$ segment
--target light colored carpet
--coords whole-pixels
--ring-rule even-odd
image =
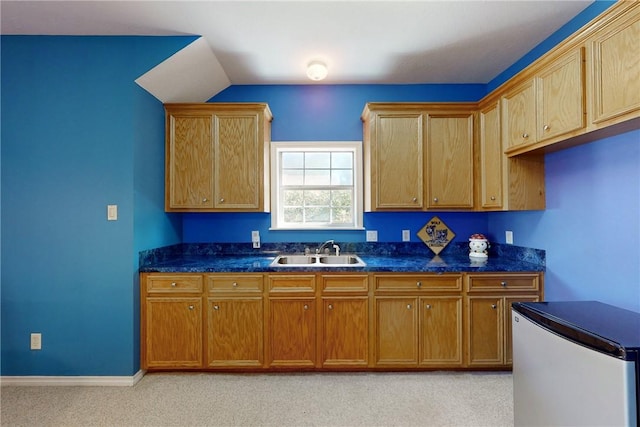
[[[147,374],[135,387],[105,387],[5,386],[1,388],[1,426],[492,426],[513,426],[512,373],[419,372],[415,373],[293,373],[259,374],[177,373]]]

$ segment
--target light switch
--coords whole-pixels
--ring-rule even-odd
[[[118,209],[117,205],[108,205],[107,208],[107,220],[110,221],[116,221],[118,218]]]
[[[407,229],[403,230],[402,231],[402,240],[403,242],[407,242],[410,241],[410,230],[405,230]]]

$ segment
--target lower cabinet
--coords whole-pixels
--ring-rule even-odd
[[[315,298],[269,298],[270,353],[269,366],[276,367],[316,367],[316,329]]]
[[[355,297],[322,297],[322,314],[323,318],[322,325],[321,355],[322,366],[330,368],[367,367],[369,359],[368,299],[365,295]]]
[[[462,365],[462,297],[391,297],[381,296],[376,298],[376,366],[401,367],[441,367]]]
[[[470,367],[509,367],[512,363],[511,328],[511,303],[516,302],[532,302],[539,301],[541,297],[542,282],[542,275],[534,274],[495,274],[473,275],[469,274],[466,279],[467,283],[467,294],[465,305],[467,356],[466,365]]]
[[[307,274],[219,273],[141,273],[141,364],[143,369],[210,370],[317,369],[356,370],[489,368],[508,369],[512,362],[511,339],[511,303],[518,301],[540,301],[543,296],[543,273],[497,273],[427,274],[361,273]]]
[[[207,285],[207,319],[206,344],[206,366],[213,368],[236,368],[240,367],[255,368],[261,368],[264,364],[264,317],[263,274],[239,274],[235,275],[221,274],[210,274],[205,276]]]
[[[263,297],[221,297],[208,299],[207,350],[207,367],[263,367]]]
[[[143,296],[141,300],[141,364],[143,369],[156,368],[203,368],[203,337],[202,277],[198,275],[147,275],[143,274],[140,283],[141,292]]]

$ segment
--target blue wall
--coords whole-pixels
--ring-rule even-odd
[[[498,237],[498,242],[504,242],[505,229],[514,231],[514,244],[545,249],[547,258],[546,300],[597,300],[640,312],[640,129],[589,144],[547,155],[545,161],[546,172],[547,208],[544,212],[515,212],[491,214],[489,221],[491,234]]]
[[[139,303],[136,276],[138,250],[181,241],[180,227],[167,218],[158,199],[163,190],[162,168],[164,120],[161,103],[135,84],[134,79],[186,45],[193,38],[121,37],[37,37],[3,36],[2,40],[2,225],[1,364],[2,375],[132,375],[139,369],[138,330]],[[30,332],[42,332],[42,351],[29,350]],[[106,222],[106,204],[118,204],[119,221]]]

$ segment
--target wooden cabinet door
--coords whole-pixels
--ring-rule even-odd
[[[270,366],[303,367],[314,367],[316,363],[316,327],[315,300],[311,298],[270,298],[270,353]]]
[[[459,209],[473,209],[473,173],[474,169],[473,148],[473,113],[440,115],[434,114],[428,114],[426,149],[427,189],[427,209],[442,209],[446,208]]]
[[[491,210],[500,210],[503,206],[503,155],[501,132],[500,107],[499,101],[495,101],[484,109],[480,111],[479,117],[480,123],[480,161],[479,165],[480,185],[480,201],[482,209]]]
[[[512,340],[512,309],[511,307],[514,302],[538,302],[540,297],[534,296],[513,296],[513,297],[504,297],[504,333],[505,341],[504,358],[505,364],[510,365],[513,363]]]
[[[486,297],[468,297],[467,316],[467,330],[468,358],[467,362],[469,366],[480,366],[503,365],[503,317],[502,313],[503,309],[503,298],[491,296]]]
[[[214,140],[215,154],[214,177],[214,187],[215,191],[214,204],[215,209],[228,209],[232,210],[245,209],[257,210],[260,206],[260,193],[262,189],[261,177],[263,176],[264,164],[263,142],[259,138],[259,118],[257,113],[245,114],[236,112],[228,114],[217,113],[214,117],[215,129]]]
[[[147,297],[145,302],[146,306],[145,329],[145,351],[144,368],[195,368],[202,367],[203,363],[202,328],[202,302],[200,297]]]
[[[263,367],[263,297],[244,297],[232,298],[208,298],[207,363],[208,367]]]
[[[450,365],[459,367],[462,363],[462,297],[434,297],[420,297],[420,365],[427,366],[432,365],[443,366]]]
[[[165,208],[168,211],[175,209],[197,209],[213,207],[213,121],[211,113],[201,112],[191,112],[167,111],[167,140],[166,185]]]
[[[383,209],[410,209],[419,210],[423,208],[423,115],[419,113],[380,113],[375,116],[374,132],[371,136],[371,190],[372,210]]]
[[[418,363],[418,299],[410,297],[393,297],[375,297],[375,341],[376,365],[382,367],[386,366],[393,367],[415,367]]]
[[[323,297],[323,306],[322,367],[367,367],[368,363],[369,342],[368,313],[368,299],[365,295],[361,297]]]
[[[588,45],[591,53],[589,60],[591,64],[590,70],[592,97],[592,122],[598,124],[608,120],[612,120],[640,110],[640,8],[630,13],[628,18],[616,21],[608,28],[598,32]]]
[[[532,144],[536,142],[536,96],[534,80],[530,80],[506,94],[502,99],[502,113],[503,137],[505,144],[505,149],[509,149],[518,146]]]
[[[584,83],[583,60],[583,49],[579,48],[561,57],[536,77],[537,95],[537,141],[541,141],[583,128],[585,124],[584,115]]]

